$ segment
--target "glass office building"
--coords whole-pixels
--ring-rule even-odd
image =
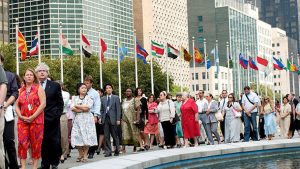
[[[99,33],[109,47],[105,57],[116,57],[117,36],[120,36],[120,42],[124,44],[128,49],[128,55],[133,56],[134,45],[133,32],[133,5],[131,0],[91,0],[87,1],[81,0],[11,0],[9,13],[10,19],[10,41],[15,43],[15,18],[18,18],[19,22],[19,26],[27,41],[27,45],[29,46],[37,31],[37,20],[40,20],[41,30],[41,52],[45,54],[54,57],[58,56],[59,52],[59,31],[60,23],[61,21],[62,32],[67,38],[71,46],[75,53],[79,54],[80,50],[80,28],[82,27],[84,34],[90,42],[94,53],[97,54],[99,49]]]
[[[257,26],[258,14],[257,8],[253,8],[250,4],[245,4],[238,0],[224,1],[226,0],[214,0],[210,1],[204,0],[190,0],[188,3],[188,15],[189,39],[195,36],[195,47],[199,49],[199,51],[204,52],[204,38],[207,44],[206,49],[208,57],[214,65],[214,58],[211,52],[214,48],[217,40],[218,40],[218,53],[221,66],[227,67],[227,56],[226,43],[228,42],[230,46],[230,56],[232,59],[233,92],[237,94],[242,91],[243,87],[252,83],[256,83],[257,79],[256,72],[249,69],[249,80],[246,74],[248,74],[247,70],[242,70],[239,63],[239,55],[241,52],[244,57],[249,56],[257,56],[257,50],[258,46],[257,37]],[[204,64],[196,64],[196,66],[204,66]],[[237,90],[240,85],[240,91]],[[192,49],[191,43],[189,48]]]

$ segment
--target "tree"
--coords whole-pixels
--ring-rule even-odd
[[[69,91],[73,94],[75,94],[76,86],[80,81],[80,56],[64,56],[64,83]],[[128,87],[135,88],[135,68],[134,59],[126,57],[121,63],[121,89],[123,94]],[[110,83],[114,86],[114,90],[117,95],[118,93],[118,72],[117,61],[112,59],[107,59],[103,65],[103,84]],[[84,66],[84,75],[91,75],[94,79],[94,88],[100,88],[99,58],[95,55],[88,58],[83,58]],[[150,66],[149,64],[145,64],[140,60],[138,58],[138,74],[139,86],[143,89],[145,94],[147,95],[151,93],[151,85]],[[15,45],[11,44],[0,45],[0,52],[4,54],[5,60],[4,68],[10,71],[15,72],[16,68],[15,55]],[[159,66],[156,62],[153,62],[154,86],[154,91],[156,96],[158,96],[160,92],[167,88],[166,75]],[[50,68],[50,76],[55,80],[59,80],[61,71],[60,70],[60,59],[50,59],[50,57],[42,57],[42,62],[45,62]],[[27,68],[35,68],[39,62],[35,56],[34,58],[29,58],[24,61],[20,62],[20,75],[22,76]],[[173,84],[173,79],[170,78],[170,86],[174,85]]]

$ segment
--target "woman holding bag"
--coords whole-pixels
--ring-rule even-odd
[[[264,128],[265,134],[268,138],[268,140],[272,140],[276,132],[276,125],[274,119],[274,115],[275,109],[274,105],[267,95],[263,100],[262,103],[261,114],[265,115],[264,116]]]
[[[233,93],[232,93],[228,95],[228,100],[227,104],[224,109],[225,113],[226,113],[225,120],[225,143],[239,142],[240,138],[241,118],[241,113],[242,109],[239,103],[237,102],[236,101]]]

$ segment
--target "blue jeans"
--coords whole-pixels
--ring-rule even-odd
[[[244,126],[245,124],[244,133],[244,141],[248,142],[250,138],[250,134],[251,126],[252,124],[253,132],[253,141],[258,141],[258,137],[257,124],[256,118],[257,114],[257,112],[253,112],[252,114],[251,112],[251,117],[249,117],[245,112],[244,115]]]

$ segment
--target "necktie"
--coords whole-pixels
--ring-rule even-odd
[[[107,107],[109,107],[110,101],[110,96],[108,96],[107,103]]]
[[[41,81],[40,83],[42,88],[44,88],[43,83],[44,85],[44,81]]]

